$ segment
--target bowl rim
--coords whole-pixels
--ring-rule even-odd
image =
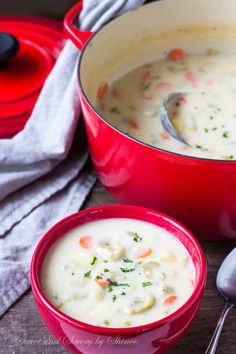
[[[86,50],[90,47],[92,39],[93,40],[104,30],[106,30],[110,23],[115,21],[119,21],[120,17],[127,15],[127,13],[125,13],[120,16],[113,19],[97,30],[91,35],[84,45],[78,61],[77,68],[77,76],[79,87],[84,98],[86,102],[99,119],[104,122],[107,126],[125,138],[149,149],[172,156],[174,155],[176,158],[180,158],[187,159],[191,161],[198,161],[199,163],[224,164],[229,164],[236,163],[236,157],[234,160],[230,160],[207,158],[189,155],[182,153],[168,150],[152,145],[127,134],[115,126],[110,123],[102,114],[100,114],[94,104],[90,100],[87,95],[82,84],[81,72],[82,70],[82,63]],[[158,6],[159,2],[152,2],[154,3],[145,4],[145,8]],[[142,6],[135,10],[135,12],[143,10],[144,6]],[[129,16],[133,15],[129,11]]]
[[[207,267],[204,253],[199,243],[193,234],[183,225],[174,219],[158,211],[147,208],[131,205],[116,204],[114,205],[103,205],[82,210],[68,216],[59,221],[50,228],[43,236],[38,243],[33,254],[30,269],[30,279],[34,297],[43,305],[46,310],[58,318],[66,322],[75,328],[81,329],[87,332],[104,335],[125,334],[129,334],[148,331],[161,326],[175,319],[188,310],[203,291],[205,287],[207,274]],[[195,288],[186,302],[175,311],[169,315],[159,320],[142,325],[130,327],[106,327],[93,325],[78,320],[64,313],[54,306],[46,296],[41,288],[40,280],[40,275],[37,271],[37,261],[40,256],[41,248],[45,246],[49,240],[51,235],[52,234],[56,235],[55,231],[63,226],[68,221],[88,215],[92,215],[91,219],[78,225],[98,220],[102,220],[102,218],[93,220],[93,216],[99,212],[103,212],[110,209],[110,210],[115,212],[131,210],[145,214],[154,214],[162,219],[166,225],[170,224],[184,234],[190,241],[196,251],[197,251],[200,262],[199,271],[199,276],[196,281]],[[64,236],[62,235],[55,240],[55,238],[43,256],[42,263],[39,272],[41,272],[42,265],[48,251],[59,238]],[[122,216],[114,216],[114,218],[126,218]],[[182,244],[186,248],[180,240],[173,234]],[[72,230],[75,226],[66,231]],[[131,218],[135,219],[135,215]],[[157,224],[152,224],[162,227]]]

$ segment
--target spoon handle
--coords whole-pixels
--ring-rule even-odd
[[[234,306],[234,305],[230,303],[226,303],[223,311],[220,317],[215,330],[205,354],[213,354],[217,351],[216,350],[221,332],[222,331],[225,320],[229,312]]]

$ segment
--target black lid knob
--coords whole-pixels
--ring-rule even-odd
[[[15,37],[8,33],[2,32],[0,32],[0,66],[2,67],[12,58],[17,54],[19,47],[19,43],[17,39]]]

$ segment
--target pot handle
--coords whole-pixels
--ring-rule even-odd
[[[72,7],[66,15],[64,19],[64,29],[69,39],[71,39],[76,46],[81,50],[82,50],[85,44],[94,32],[84,31],[84,32],[79,30],[76,26],[76,22],[81,11],[83,6],[83,1],[79,1],[76,5]]]

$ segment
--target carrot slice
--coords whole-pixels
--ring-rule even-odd
[[[142,98],[149,101],[154,99],[154,96],[153,95],[149,95],[145,93],[142,95]]]
[[[193,72],[189,71],[187,73],[186,71],[185,78],[186,80],[191,82],[194,83],[198,80],[197,79]]]
[[[171,89],[172,85],[170,83],[166,82],[161,82],[156,85],[156,89],[160,90],[164,90]]]
[[[86,249],[92,248],[91,247],[91,243],[92,239],[91,236],[84,236],[80,238],[79,242],[80,246]]]
[[[129,118],[128,120],[128,124],[133,128],[136,129],[140,128],[139,127],[137,123],[133,118]]]
[[[167,140],[170,139],[170,134],[167,132],[163,132],[162,131],[161,136],[163,140]]]
[[[104,287],[108,286],[109,285],[109,281],[108,281],[104,279],[97,279],[96,281],[99,286]]]
[[[169,59],[173,61],[182,61],[186,59],[186,53],[183,49],[179,48],[174,48],[176,49],[171,50],[169,54]]]
[[[172,304],[177,298],[177,296],[173,295],[168,296],[165,300],[164,303],[165,304]]]
[[[191,148],[188,146],[184,146],[183,145],[182,150],[189,150]]]
[[[152,252],[152,249],[149,249],[145,251],[145,252],[138,255],[138,258],[143,258],[147,257],[152,254],[153,250]]]
[[[103,82],[103,84],[102,82],[98,88],[97,92],[97,96],[98,100],[102,100],[107,92],[109,87],[107,82]]]
[[[180,97],[178,101],[178,102],[180,105],[184,105],[188,103],[188,100],[184,97]]]

